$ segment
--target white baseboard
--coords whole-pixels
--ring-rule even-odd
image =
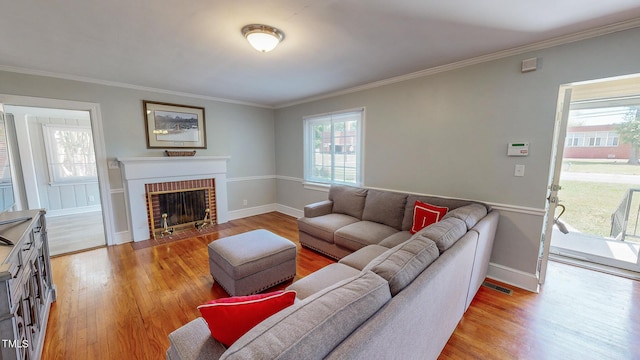
[[[119,232],[113,233],[113,244],[108,244],[111,245],[118,245],[133,242],[131,234],[129,231],[122,231],[124,232]]]
[[[534,274],[528,273],[501,265],[490,262],[487,277],[489,278],[527,290],[532,292],[539,293],[539,285],[537,276]]]
[[[228,213],[228,219],[233,220],[253,216],[275,211],[277,211],[277,204],[269,204],[260,206],[243,209],[230,211]]]
[[[304,211],[291,207],[279,204],[276,204],[276,211],[293,217],[298,218],[302,217],[304,215]]]

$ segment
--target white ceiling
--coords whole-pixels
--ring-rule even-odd
[[[607,25],[640,18],[640,0],[482,0],[262,0],[126,0],[23,0],[2,2],[0,27],[0,69],[119,83],[269,106],[276,106],[355,87]],[[263,23],[280,28],[285,34],[285,40],[271,53],[260,53],[251,48],[239,31],[249,23]]]

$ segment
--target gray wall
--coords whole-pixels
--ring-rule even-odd
[[[543,220],[556,108],[559,86],[563,84],[640,72],[639,29],[634,29],[530,53],[501,59],[371,89],[276,110],[276,152],[278,181],[277,190],[279,204],[300,210],[311,199],[326,199],[326,193],[305,189],[300,181],[303,176],[303,116],[364,106],[366,110],[364,186],[479,200],[491,203],[500,210],[502,215],[492,259],[494,275],[510,282],[528,283],[524,286],[531,289],[536,283],[536,268]],[[506,157],[507,143],[514,141],[530,141],[530,155],[525,158]],[[536,72],[520,73],[521,60],[538,56],[540,65]],[[515,164],[526,165],[525,177],[514,177]]]
[[[247,214],[243,208],[272,209],[276,203],[284,210],[300,211],[306,203],[327,198],[325,192],[303,188],[302,116],[366,106],[364,182],[366,186],[471,199],[489,202],[501,212],[501,221],[492,260],[492,271],[495,276],[528,288],[536,283],[536,270],[544,208],[558,89],[561,84],[640,72],[639,28],[555,47],[340,96],[275,110],[174,95],[30,75],[0,72],[0,93],[100,103],[108,157],[161,156],[161,150],[146,150],[142,109],[142,99],[206,107],[208,149],[198,151],[198,155],[229,155],[229,209],[237,214]],[[109,170],[116,231],[126,231],[122,186],[119,170]],[[506,156],[507,142],[530,141],[530,156],[526,158],[510,158]],[[521,59],[540,57],[541,66],[536,72],[523,74],[519,72]],[[525,178],[513,177],[515,164],[525,164]]]
[[[0,94],[7,94],[88,102],[100,104],[107,158],[150,156],[163,156],[163,150],[150,150],[146,148],[145,131],[142,104],[142,100],[149,100],[205,107],[207,149],[198,149],[197,155],[230,156],[227,177],[232,180],[228,185],[230,212],[251,206],[273,205],[276,200],[276,192],[273,178],[275,174],[274,135],[274,115],[272,109],[156,92],[110,86],[62,79],[0,71]],[[115,233],[128,232],[123,187],[120,170],[109,170]],[[260,179],[266,176],[272,178],[271,182]],[[243,199],[247,199],[248,206],[243,205]]]

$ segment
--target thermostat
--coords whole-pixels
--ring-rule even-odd
[[[508,143],[508,150],[507,155],[510,156],[528,156],[529,148],[529,143],[527,142],[516,142],[512,143]]]

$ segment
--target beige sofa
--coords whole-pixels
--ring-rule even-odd
[[[293,283],[288,289],[296,290],[298,299],[295,304],[266,319],[227,348],[211,337],[206,322],[200,317],[169,334],[170,346],[167,352],[167,360],[238,359],[368,359],[376,358],[401,359],[413,358],[436,359],[442,350],[485,278],[499,216],[484,205],[448,200],[460,206],[450,211],[447,218],[420,231],[402,241],[393,238],[404,231],[400,228],[384,237],[374,230],[370,233],[379,236],[372,240],[364,238],[352,239],[351,245],[370,240],[371,245],[364,245],[339,261]],[[330,196],[339,201],[335,189]]]

